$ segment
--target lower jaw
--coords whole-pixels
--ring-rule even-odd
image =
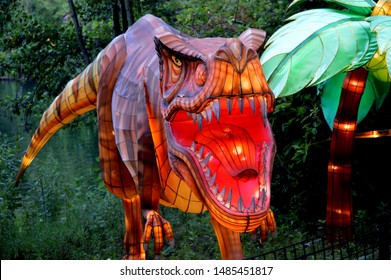
[[[187,176],[188,180],[184,179],[188,185],[200,200],[203,201],[211,216],[221,225],[232,231],[240,233],[251,232],[259,227],[267,213],[269,202],[268,200],[263,210],[256,212],[245,211],[243,212],[239,212],[225,208],[224,206],[218,203],[206,189],[207,186],[203,183],[203,179],[196,174],[195,170],[198,170],[198,166],[192,166],[193,164],[189,162],[188,157],[184,156],[187,152],[185,148],[177,145],[177,150],[169,148],[169,152],[177,158],[179,159],[176,170],[182,174],[182,178]],[[182,152],[178,151],[182,150]]]
[[[256,201],[258,209],[252,211],[248,209],[249,205],[249,201],[245,201],[245,210],[241,211],[237,210],[237,205],[234,205],[230,208],[228,208],[218,201],[217,197],[211,193],[211,189],[205,179],[194,174],[197,178],[195,181],[197,186],[196,186],[211,216],[221,225],[235,232],[241,233],[253,231],[260,226],[269,209],[270,198],[269,195],[265,195],[265,199],[264,204],[260,205],[260,199]],[[270,186],[264,186],[266,193],[270,194]],[[232,200],[237,202],[238,198]],[[203,174],[200,170],[199,174]],[[254,181],[260,180],[258,179]]]
[[[215,204],[210,202],[209,199],[205,199],[206,203],[206,206],[209,211],[211,216],[221,225],[232,231],[240,233],[251,232],[258,228],[261,224],[266,215],[267,211],[265,211],[254,213],[246,212],[238,214],[226,211]]]

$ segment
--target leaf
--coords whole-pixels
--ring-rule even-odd
[[[377,38],[378,50],[380,55],[386,54],[386,59],[388,72],[391,78],[391,16],[373,16],[366,19],[370,23],[370,27],[371,31],[377,34],[376,40]]]
[[[362,15],[367,15],[371,14],[373,8],[376,4],[374,1],[370,0],[325,0],[328,2],[335,3],[347,8],[356,13]],[[289,5],[288,9],[295,7],[308,0],[295,0]]]
[[[276,97],[291,95],[306,87],[316,85],[343,71],[348,71],[360,67],[369,61],[377,49],[376,39],[374,34],[370,32],[369,23],[363,20],[361,16],[345,12],[329,9],[314,9],[293,15],[289,20],[294,20],[275,32],[266,44],[266,48],[261,57],[261,62],[267,79]]]
[[[391,76],[391,49],[387,49],[389,50],[386,53],[386,59],[388,71],[390,78]]]
[[[371,23],[370,24],[370,28],[372,32],[376,32],[377,34],[377,41],[379,46],[379,50],[380,54],[382,54],[386,51],[391,48],[391,16],[374,16],[372,17],[368,17],[366,20]]]
[[[330,79],[326,82],[322,84],[318,85],[318,91],[321,95],[321,105],[323,113],[327,123],[332,130],[333,124],[337,111],[341,94],[342,89],[343,81],[347,73],[339,73]],[[391,83],[387,83],[381,82],[374,78],[370,71],[367,80],[365,89],[359,106],[357,122],[359,123],[363,120],[370,110],[375,101],[377,110],[380,107],[387,96],[390,88]]]
[[[373,7],[377,4],[373,1],[371,0],[325,0],[328,2],[335,3],[345,7],[349,9],[358,14],[365,15],[369,15],[372,13]]]

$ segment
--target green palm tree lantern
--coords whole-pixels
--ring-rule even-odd
[[[328,179],[326,224],[329,229],[347,227],[346,238],[350,235],[349,231],[352,220],[352,190],[350,181],[352,144],[354,139],[357,125],[367,114],[372,106],[380,107],[390,91],[391,75],[391,0],[381,0],[376,3],[371,0],[325,0],[331,3],[341,5],[341,10],[324,8],[308,10],[294,15],[288,19],[288,23],[275,32],[266,44],[261,60],[266,77],[276,97],[282,97],[294,94],[306,87],[317,86],[318,92],[321,96],[321,103],[324,116],[332,131],[330,151],[330,157],[328,165]],[[290,7],[298,5],[306,0],[292,1]]]

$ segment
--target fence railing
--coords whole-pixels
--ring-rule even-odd
[[[391,244],[391,235],[390,230],[391,228],[389,215],[382,215],[382,216],[367,222],[356,225],[350,228],[343,228],[323,230],[315,236],[296,243],[287,245],[268,252],[262,252],[247,259],[277,260],[298,260],[302,259],[307,260],[366,260],[389,259],[391,258],[390,248]],[[350,235],[350,239],[345,237]]]

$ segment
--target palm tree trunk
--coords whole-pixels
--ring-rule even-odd
[[[357,122],[358,109],[365,87],[368,72],[364,68],[359,68],[347,73],[343,83],[341,96],[336,116],[334,122],[330,150],[330,159],[328,165],[328,185],[326,223],[327,228],[331,234],[331,238],[335,239],[340,232],[342,234],[340,238],[347,239],[351,238],[352,211],[351,160],[353,145]]]

